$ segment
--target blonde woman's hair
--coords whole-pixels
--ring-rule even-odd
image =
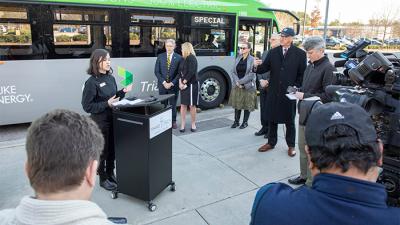
[[[193,46],[190,42],[186,42],[182,44],[181,49],[183,58],[185,58],[191,54],[195,56],[196,56]]]

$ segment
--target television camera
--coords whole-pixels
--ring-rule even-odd
[[[325,91],[332,99],[332,101],[341,102],[348,102],[360,105],[370,114],[374,123],[378,136],[382,141],[384,145],[383,163],[382,170],[379,177],[378,182],[385,185],[388,195],[388,204],[392,206],[400,207],[400,60],[397,55],[390,53],[384,53],[378,52],[368,53],[363,49],[371,43],[368,41],[362,40],[347,48],[347,50],[341,53],[335,53],[334,57],[343,58],[335,63],[335,66],[343,68],[342,72],[335,72],[336,84],[328,86]]]

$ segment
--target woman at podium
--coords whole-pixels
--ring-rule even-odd
[[[117,190],[117,181],[114,173],[115,163],[115,156],[114,145],[112,112],[111,108],[113,103],[118,101],[124,97],[126,92],[129,92],[132,88],[132,84],[118,91],[115,79],[112,75],[110,56],[107,50],[103,49],[96,49],[91,55],[89,67],[86,73],[91,76],[85,81],[81,103],[85,112],[90,113],[90,117],[96,122],[103,134],[105,141],[104,148],[100,157],[99,167],[97,171],[100,178],[100,186],[107,190]]]
[[[180,112],[181,114],[181,123],[180,132],[185,132],[185,127],[187,106],[189,105],[191,117],[191,131],[194,132],[196,131],[196,106],[198,105],[199,97],[199,93],[198,89],[199,85],[197,79],[197,61],[195,52],[191,43],[185,42],[181,47],[182,51],[182,55],[184,59],[183,63],[180,64],[180,75],[179,84],[181,100]]]

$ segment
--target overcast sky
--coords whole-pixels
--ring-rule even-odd
[[[362,22],[367,23],[369,19],[373,17],[378,15],[382,15],[382,11],[385,9],[392,8],[393,10],[398,9],[397,19],[400,19],[400,0],[330,0],[328,19],[330,21],[338,19],[342,22],[347,22],[358,21]],[[270,4],[271,8],[275,8],[291,10],[296,11],[304,11],[305,4],[305,0],[260,0],[266,4]],[[326,4],[326,0],[307,0],[307,13],[310,13],[315,6],[319,4],[319,7],[324,20]]]

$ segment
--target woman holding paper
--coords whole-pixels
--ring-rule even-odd
[[[85,112],[90,113],[90,117],[97,123],[105,139],[104,149],[100,157],[99,166],[97,171],[100,177],[100,186],[107,190],[114,190],[118,187],[114,173],[115,163],[115,158],[113,130],[112,109],[111,111],[112,104],[118,101],[124,97],[126,92],[132,91],[132,84],[118,91],[115,79],[112,75],[112,71],[110,57],[109,53],[103,49],[96,49],[91,55],[89,67],[86,73],[90,75],[84,85],[81,103]]]

